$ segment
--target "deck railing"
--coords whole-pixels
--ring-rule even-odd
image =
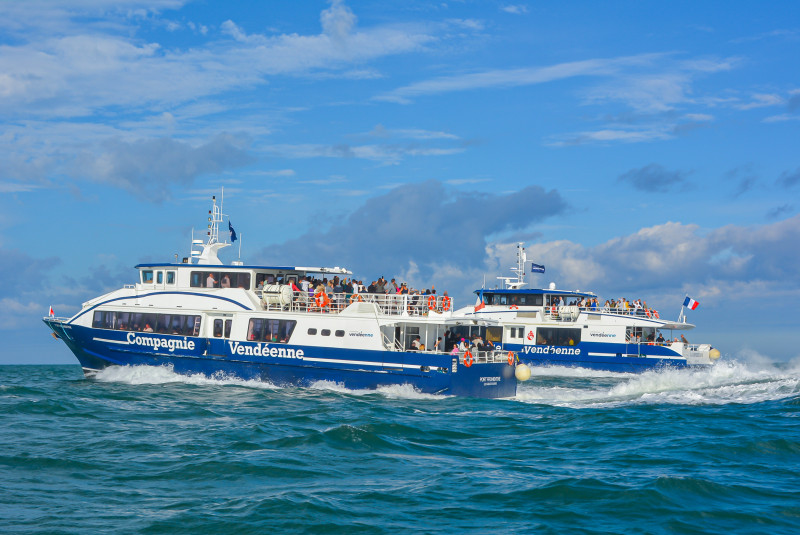
[[[262,304],[265,310],[278,310],[298,312],[339,313],[352,304],[362,302],[375,304],[379,314],[388,315],[415,316],[422,317],[432,312],[439,313],[446,313],[453,310],[453,301],[451,297],[432,294],[400,294],[344,293],[315,293],[299,291],[283,291],[270,294],[269,298],[264,298],[263,293],[260,289],[257,293],[262,300]]]
[[[598,313],[632,316],[651,319],[660,319],[660,315],[657,310],[650,308],[645,308],[641,307],[637,308],[611,307],[602,306],[592,307],[580,307],[575,305],[567,306],[552,305],[544,307],[544,316],[546,318],[558,321],[572,321],[577,318],[577,313]]]

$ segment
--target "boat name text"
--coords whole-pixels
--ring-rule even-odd
[[[572,347],[546,346],[524,346],[524,353],[529,354],[544,354],[567,355],[580,355],[581,352],[580,348]]]
[[[304,351],[301,349],[271,346],[268,344],[245,345],[238,342],[229,341],[228,343],[232,354],[250,356],[276,357],[279,358],[295,358],[302,359],[304,356]]]
[[[152,347],[155,349],[161,348],[165,348],[172,352],[176,349],[182,349],[195,350],[195,342],[184,337],[183,339],[169,339],[137,335],[136,333],[130,332],[127,335],[127,340],[128,344]]]

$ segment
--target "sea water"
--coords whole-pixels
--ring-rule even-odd
[[[354,392],[327,382],[303,389],[229,379],[180,376],[163,367],[110,368],[87,380],[78,366],[1,366],[0,380],[0,533],[236,534],[241,533],[719,533],[800,533],[800,366],[729,359],[708,370],[660,370],[637,375],[538,367],[513,400],[489,400],[423,395],[406,386]]]

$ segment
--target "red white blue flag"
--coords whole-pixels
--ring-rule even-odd
[[[484,308],[485,304],[483,294],[483,289],[481,289],[475,305],[474,310],[476,312]]]
[[[687,307],[691,310],[695,310],[698,306],[699,304],[700,303],[695,300],[687,296],[684,301],[683,306]]]

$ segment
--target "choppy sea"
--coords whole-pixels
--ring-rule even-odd
[[[0,366],[0,533],[240,534],[253,533],[626,533],[800,533],[800,364],[728,359],[709,370],[667,370],[634,375],[551,368],[538,368],[513,400],[484,400],[422,395],[402,386],[376,391],[350,391],[329,383],[310,388],[281,388],[257,382],[179,376],[164,368],[109,368],[93,379],[85,379],[79,366]]]

